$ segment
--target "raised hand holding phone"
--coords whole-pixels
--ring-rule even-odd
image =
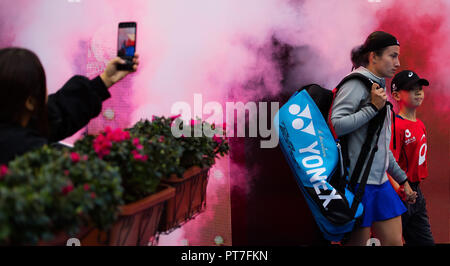
[[[136,22],[120,22],[118,29],[118,48],[117,57],[110,61],[107,66],[105,70],[100,76],[105,84],[108,88],[114,84],[119,81],[132,72],[136,71],[139,64],[138,55],[136,52],[136,42],[137,26]]]
[[[133,71],[133,59],[136,52],[137,30],[137,22],[120,22],[118,29],[118,51],[117,55],[125,61],[125,63],[119,63],[117,69],[120,70],[126,70]]]
[[[107,64],[106,68],[102,74],[100,76],[104,83],[107,88],[111,87],[113,85],[131,73],[137,71],[139,63],[139,55],[136,53],[132,59],[132,70],[119,70],[117,67],[126,62],[122,59],[123,58],[117,57],[113,59]]]

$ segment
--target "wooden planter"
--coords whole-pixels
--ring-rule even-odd
[[[148,246],[157,233],[158,227],[163,209],[166,202],[175,196],[175,189],[166,185],[162,184],[158,192],[136,202],[126,205],[120,207],[121,212],[117,221],[109,232],[102,232],[95,228],[93,228],[88,232],[86,236],[81,239],[81,246]]]
[[[169,233],[179,227],[186,222],[193,218],[204,210],[206,206],[206,191],[208,182],[209,168],[205,169],[202,169],[198,167],[192,167],[183,174],[183,178],[179,178],[174,175],[167,179],[163,179],[162,183],[172,186],[176,189],[176,193],[175,197],[167,201],[166,207],[163,211],[158,231],[165,233]]]
[[[82,239],[84,237],[92,230],[87,227],[84,227],[80,229],[80,233],[74,236],[71,236],[64,232],[59,233],[55,235],[54,239],[50,241],[42,241],[38,242],[37,246],[65,246],[67,245],[67,241],[72,238]]]

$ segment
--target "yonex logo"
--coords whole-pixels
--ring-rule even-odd
[[[301,161],[301,163],[306,170],[307,168],[306,174],[310,176],[309,180],[313,186],[316,193],[320,199],[324,201],[322,204],[325,209],[326,209],[331,200],[338,200],[342,198],[333,187],[331,192],[329,195],[323,194],[321,190],[326,191],[330,190],[327,185],[327,181],[328,176],[323,174],[326,173],[326,168],[322,166],[324,166],[324,161],[318,148],[319,144],[317,140],[307,147],[299,149],[299,154],[306,155]]]
[[[309,134],[315,136],[317,136],[316,135],[311,115],[309,107],[309,105],[306,105],[305,109],[302,111],[300,106],[296,104],[292,104],[289,108],[289,113],[297,117],[297,118],[293,120],[292,125],[293,128]],[[305,128],[305,121],[301,118],[305,118],[308,120],[307,123],[308,124]]]
[[[312,143],[308,146],[299,149],[299,153],[302,155],[302,159],[298,162],[306,169],[306,173],[309,177],[309,181],[312,185],[316,194],[320,200],[323,200],[322,204],[325,210],[332,200],[338,200],[343,198],[337,193],[336,189],[328,187],[327,178],[327,170],[324,164],[324,158],[320,151],[321,151],[319,141],[312,141]],[[292,126],[294,129],[317,137],[314,126],[309,105],[306,105],[303,110],[298,104],[291,104],[288,109],[291,115],[295,116],[292,122]]]

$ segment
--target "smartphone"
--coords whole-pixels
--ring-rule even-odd
[[[118,56],[125,60],[126,62],[125,64],[121,64],[117,66],[118,70],[133,70],[133,58],[135,54],[136,50],[137,25],[136,22],[120,22],[118,29]]]

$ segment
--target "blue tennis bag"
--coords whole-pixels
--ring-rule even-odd
[[[326,121],[329,116],[332,103],[337,92],[342,85],[349,80],[354,79],[360,80],[369,92],[374,82],[361,74],[353,73],[342,80],[332,92],[315,84],[305,86],[295,93],[280,109],[274,119],[275,126],[278,130],[279,142],[282,150],[320,230],[327,240],[336,242],[344,239],[362,219],[364,210],[362,203],[365,188],[377,148],[372,145],[374,139],[378,143],[384,120],[387,114],[387,107],[382,108],[368,123],[367,135],[362,147],[351,176],[348,173],[349,158],[346,149],[346,136],[342,136],[338,140],[335,133],[331,131]],[[356,188],[358,181],[360,185]]]
[[[301,90],[293,95],[280,109],[274,119],[275,125],[279,125],[278,132],[280,146],[294,174],[297,182],[316,221],[325,238],[330,241],[340,241],[345,235],[353,230],[356,222],[363,214],[363,205],[359,202],[355,204],[356,208],[352,208],[354,197],[348,186],[348,178],[345,174],[342,157],[339,148],[326,122],[322,113],[306,90]]]

